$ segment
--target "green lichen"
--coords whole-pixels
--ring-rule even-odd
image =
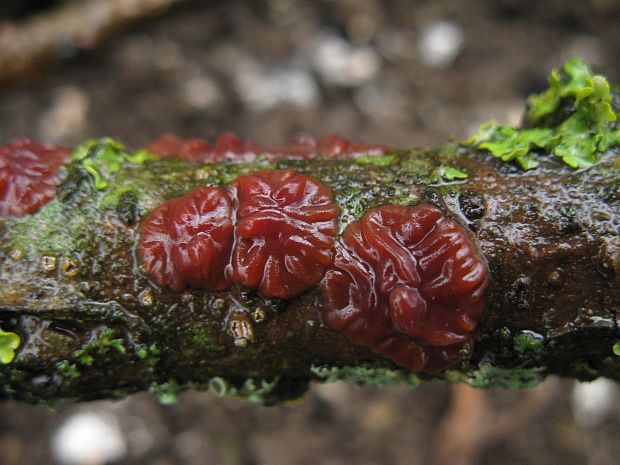
[[[150,386],[149,390],[152,394],[156,396],[159,402],[163,405],[172,405],[177,403],[179,399],[180,394],[184,388],[184,387],[174,380],[169,380],[162,383],[154,383]]]
[[[542,382],[545,377],[545,372],[543,368],[539,367],[532,367],[526,368],[522,367],[508,368],[498,367],[490,363],[484,363],[476,370],[468,372],[463,372],[452,370],[446,372],[446,379],[450,382],[464,382],[472,387],[481,388],[523,389],[533,388]]]
[[[449,166],[442,166],[439,170],[439,176],[446,181],[451,182],[457,180],[463,180],[468,178],[468,174],[462,171],[457,168]]]
[[[593,113],[589,118],[598,119],[602,122],[614,121],[616,116],[612,109],[609,84],[603,76],[593,75],[589,66],[579,59],[571,59],[566,62],[561,70],[553,69],[549,77],[549,88],[542,93],[529,96],[528,101],[529,107],[526,116],[529,123],[533,125],[539,124],[546,118],[554,114],[559,108],[564,100],[574,100],[576,108],[583,100],[585,104],[582,109]]]
[[[94,187],[98,190],[103,190],[107,188],[109,184],[109,178],[114,174],[120,171],[123,166],[127,164],[142,164],[146,161],[156,159],[156,157],[145,150],[141,150],[131,153],[127,151],[124,145],[109,138],[101,138],[103,139],[90,140],[76,149],[71,156],[71,161],[78,163],[84,168],[91,177]]]
[[[80,377],[80,373],[75,363],[70,362],[65,360],[66,361],[59,362],[56,366],[57,372],[62,376],[69,379],[77,379]]]
[[[15,356],[16,349],[20,346],[21,342],[20,336],[18,334],[11,332],[6,332],[0,328],[0,364],[5,365],[11,363]]]
[[[135,355],[141,360],[145,360],[150,366],[154,366],[158,363],[160,356],[160,351],[156,344],[152,344],[151,346],[147,347],[140,346],[135,349]]]
[[[573,169],[591,167],[598,160],[598,154],[620,145],[620,130],[617,124],[617,116],[612,105],[612,98],[609,84],[603,76],[593,75],[589,67],[577,58],[569,61],[559,70],[554,70],[549,79],[549,88],[541,94],[533,95],[528,98],[529,107],[526,117],[529,128],[515,128],[491,122],[484,123],[480,128],[465,144],[490,151],[492,155],[506,162],[514,161],[525,170],[536,168],[539,164],[537,152],[555,155]]]
[[[420,378],[415,374],[398,370],[367,365],[353,366],[337,366],[313,365],[311,371],[324,382],[335,382],[339,381],[350,382],[360,385],[371,385],[381,387],[403,383],[413,387],[418,387],[420,384]]]
[[[126,351],[123,339],[114,338],[114,332],[111,330],[107,330],[101,334],[98,338],[85,344],[80,350],[76,351],[75,355],[81,364],[88,366],[92,365],[95,356],[105,354],[112,349],[123,355]]]
[[[475,145],[479,148],[488,150],[496,157],[506,162],[515,161],[525,170],[533,169],[539,165],[537,158],[532,152],[533,148],[541,149],[545,148],[553,136],[553,131],[550,129],[518,129],[508,126],[499,125],[494,121],[490,121],[482,124],[478,132],[464,143],[468,145]]]
[[[517,354],[521,357],[535,357],[540,355],[544,348],[544,336],[529,330],[520,331],[514,339],[514,348]]]
[[[237,397],[257,405],[269,405],[273,403],[274,397],[278,398],[278,393],[280,378],[277,377],[271,380],[265,380],[247,379],[240,385],[236,385],[221,377],[214,377],[209,381],[209,386],[218,396],[222,397],[228,395]]]

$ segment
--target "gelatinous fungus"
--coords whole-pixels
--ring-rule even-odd
[[[162,157],[175,157],[186,161],[200,163],[217,163],[227,161],[250,162],[262,155],[271,161],[283,159],[338,158],[353,158],[364,155],[379,156],[391,151],[389,147],[377,144],[368,144],[350,140],[340,136],[332,134],[318,140],[308,134],[300,134],[293,137],[289,143],[283,146],[268,148],[254,142],[238,138],[235,134],[228,132],[219,136],[212,144],[205,140],[196,138],[188,139],[183,139],[171,134],[164,135],[146,147],[149,152]]]
[[[59,167],[68,160],[70,153],[69,149],[51,144],[44,144],[26,139],[18,139],[0,147],[0,216],[11,216],[18,217],[36,212],[39,208],[51,200],[55,194],[56,188],[60,181]]]
[[[486,288],[488,271],[486,264],[465,229],[453,220],[445,217],[437,207],[424,204],[413,207],[391,205],[374,208],[346,228],[339,243],[333,267],[328,270],[321,284],[327,323],[355,343],[365,346],[414,371],[436,371],[458,360],[461,351],[470,341],[482,310],[484,292]]]
[[[236,200],[236,217],[235,242],[231,263],[228,272],[233,281],[258,290],[266,297],[290,298],[317,284],[333,261],[334,253],[333,247],[337,229],[337,218],[339,210],[333,199],[331,190],[317,180],[290,170],[275,170],[240,176],[228,188],[231,197]]]
[[[234,134],[229,131],[220,135],[212,144],[205,140],[196,138],[187,139],[183,139],[171,134],[164,135],[146,147],[147,151],[162,157],[175,157],[185,161],[199,163],[217,163],[229,160],[251,162],[265,150],[259,145],[251,141],[243,140],[239,138]]]
[[[233,203],[225,190],[217,187],[199,187],[180,198],[169,200],[151,212],[142,222],[139,252],[146,271],[159,285],[168,286],[175,291],[180,291],[189,286],[200,287],[213,291],[224,290],[231,283],[225,276],[225,269],[229,262],[233,243]]]

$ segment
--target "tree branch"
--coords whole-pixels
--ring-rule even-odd
[[[207,388],[267,403],[300,395],[310,380],[386,384],[402,381],[416,385],[420,378],[365,348],[349,342],[324,322],[320,291],[314,288],[293,299],[263,298],[259,293],[236,285],[220,293],[194,289],[179,293],[157,286],[147,277],[137,256],[140,220],[166,199],[178,197],[200,185],[226,186],[240,175],[259,170],[289,168],[315,178],[330,187],[340,210],[339,232],[370,208],[387,204],[414,205],[430,202],[470,229],[490,269],[490,281],[472,352],[463,353],[459,363],[440,373],[420,376],[466,382],[477,387],[532,387],[549,373],[589,380],[602,375],[620,381],[620,336],[616,319],[620,306],[620,155],[620,132],[608,85],[602,77],[588,77],[581,63],[572,61],[553,79],[551,89],[531,101],[529,124],[544,118],[544,127],[519,129],[487,125],[472,139],[492,152],[469,145],[450,144],[427,150],[413,150],[349,159],[285,159],[196,165],[171,158],[153,159],[142,152],[131,154],[112,140],[93,141],[76,150],[53,200],[35,214],[17,218],[0,218],[0,352],[1,398],[50,403],[58,399],[90,400],[150,389],[167,402],[185,387]]]

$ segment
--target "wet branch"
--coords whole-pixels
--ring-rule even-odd
[[[587,379],[603,375],[620,381],[620,358],[612,350],[620,337],[615,316],[620,309],[620,246],[617,228],[620,220],[620,158],[613,149],[602,155],[599,162],[587,170],[573,170],[550,156],[541,156],[539,168],[527,171],[478,151],[450,145],[430,150],[405,152],[374,159],[258,162],[245,164],[193,165],[170,159],[149,161],[141,165],[127,164],[124,169],[108,177],[106,187],[98,190],[80,162],[72,162],[54,200],[34,216],[0,220],[0,328],[18,334],[21,340],[14,359],[1,367],[1,398],[51,402],[59,398],[81,400],[121,396],[149,388],[166,400],[185,387],[210,388],[267,403],[300,395],[309,381],[342,379],[363,383],[418,382],[414,376],[364,348],[353,345],[323,323],[319,290],[314,289],[293,300],[265,299],[255,292],[238,287],[216,293],[194,290],[178,293],[157,287],[145,276],[135,255],[140,218],[162,201],[204,184],[225,185],[240,174],[261,168],[288,167],[315,177],[332,188],[341,211],[341,228],[371,207],[388,203],[409,204],[432,202],[471,229],[490,268],[491,279],[473,353],[463,355],[462,363],[443,373],[422,377],[440,377],[481,387],[526,387],[535,385],[550,373]],[[444,179],[445,167],[453,167],[468,175],[466,179]]]

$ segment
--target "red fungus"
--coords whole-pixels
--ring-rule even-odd
[[[35,212],[53,198],[56,188],[60,181],[59,167],[68,160],[70,153],[69,149],[51,144],[44,144],[26,139],[19,139],[0,147],[0,216],[13,216],[18,217]]]
[[[146,150],[161,157],[175,157],[181,160],[196,163],[219,163],[229,160],[247,162],[253,161],[265,150],[259,145],[251,141],[243,140],[239,139],[236,135],[230,132],[226,132],[221,135],[211,144],[205,140],[196,138],[182,139],[177,136],[170,134],[164,135],[147,146]]]
[[[234,246],[229,275],[233,281],[259,290],[264,297],[290,298],[317,284],[333,261],[333,245],[337,230],[337,218],[339,210],[335,203],[330,189],[317,180],[290,170],[273,170],[238,177],[228,188],[231,196],[237,203],[236,241]]]
[[[446,218],[438,208],[426,204],[413,207],[391,205],[375,208],[347,227],[338,246],[334,265],[326,274],[322,284],[326,321],[333,328],[341,332],[353,342],[365,346],[416,372],[438,370],[457,360],[461,349],[470,342],[482,309],[482,299],[487,283],[488,268],[465,229],[453,220]]]
[[[184,140],[173,134],[165,134],[149,144],[144,148],[149,152],[160,157],[174,157],[178,155],[184,142]]]
[[[232,201],[224,189],[213,187],[200,187],[177,199],[169,200],[154,210],[146,217],[141,226],[141,241],[139,251],[147,273],[160,285],[169,287],[175,291],[180,291],[189,285],[215,291],[223,290],[231,283],[225,276],[225,269],[229,262],[233,242]]]
[[[391,151],[389,147],[376,144],[368,144],[351,140],[332,134],[318,140],[308,134],[300,134],[293,137],[289,143],[283,146],[274,148],[266,148],[254,142],[238,138],[235,134],[228,132],[219,136],[212,144],[205,140],[196,138],[188,139],[183,139],[171,134],[164,135],[146,147],[147,151],[162,157],[175,157],[185,161],[199,163],[218,163],[226,161],[247,162],[252,162],[260,155],[264,155],[271,161],[286,159],[337,158],[342,159],[358,157],[364,155],[379,156]]]
[[[141,223],[141,240],[139,248],[139,254],[146,271],[157,284],[161,286],[168,286],[175,290],[180,290],[184,289],[185,285],[181,279],[172,262],[171,255],[173,244],[170,237],[168,227],[170,211],[181,199],[172,199],[155,208]]]

